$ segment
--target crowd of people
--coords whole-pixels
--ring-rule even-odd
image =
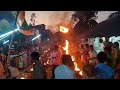
[[[98,53],[95,50],[93,45],[85,44],[80,44],[80,46],[77,52],[77,54],[79,58],[80,59],[76,61],[78,61],[83,65],[82,72],[83,70],[83,74],[81,75],[76,71],[74,70],[75,66],[70,55],[63,54],[62,50],[61,49],[58,45],[53,45],[55,46],[51,49],[50,50],[50,67],[52,67],[52,74],[51,79],[78,79],[78,77],[82,79],[120,79],[120,54],[119,43],[117,42],[113,43],[110,43],[106,45],[104,45],[104,50]],[[8,65],[6,70],[7,55],[3,52],[3,48],[1,46],[0,51],[0,77],[1,79],[5,78],[10,77],[13,79],[17,77],[20,73],[20,70],[25,69],[27,66],[32,65],[33,65],[33,79],[47,79],[47,75],[45,66],[42,60],[43,53],[37,52],[39,51],[36,47],[33,46],[29,47],[23,47],[11,50],[10,57],[10,64]],[[10,73],[7,73],[8,72]]]
[[[84,44],[86,45],[82,44],[81,43],[79,51],[77,52],[80,59],[79,60],[83,66],[82,71],[83,69],[83,73],[82,78],[87,79],[120,79],[120,53],[119,44],[118,42],[112,43],[111,42],[105,45],[104,46],[104,50],[99,52],[100,53],[97,53],[93,46],[94,45]],[[56,79],[76,79],[78,75],[77,74],[73,67],[74,67],[74,65],[72,61],[72,59],[70,55],[62,55],[61,58],[62,64],[58,65],[57,64],[57,68],[56,66],[54,70],[55,78]],[[55,55],[58,57],[60,57],[60,54]],[[55,59],[56,61],[58,60],[56,59]]]
[[[4,46],[1,46],[0,49],[0,77],[1,79],[12,78],[16,78],[20,73],[20,71],[22,71],[28,67],[28,66],[32,64],[31,57],[32,56],[30,56],[33,51],[37,51],[36,47],[35,47],[32,45],[28,47],[24,46],[18,47],[13,49],[13,47],[10,51],[10,60],[11,61],[7,62],[8,58],[8,53],[9,49],[8,48],[5,52],[4,50],[5,50]]]

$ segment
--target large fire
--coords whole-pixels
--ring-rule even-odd
[[[78,64],[76,63],[75,58],[74,56],[71,56],[72,60],[74,63],[75,69],[73,70],[78,71],[79,71],[79,74],[82,75],[82,71],[78,68]],[[69,43],[67,39],[66,42],[66,46],[62,49],[66,50],[66,54],[70,54],[69,53],[68,47],[69,49]]]
[[[68,33],[69,29],[65,27],[61,26],[60,27],[60,32],[67,33]]]

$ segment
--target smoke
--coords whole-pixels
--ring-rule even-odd
[[[45,24],[48,28],[49,26],[51,30],[51,27],[57,27],[55,26],[61,23],[68,23],[71,19],[71,17],[74,12],[75,11],[26,11],[25,14],[27,16],[25,16],[27,23],[30,23],[31,13],[35,13],[37,18],[36,19],[37,23],[36,21],[36,25],[43,24]],[[52,30],[53,32],[57,32],[57,29],[54,30],[56,31]]]

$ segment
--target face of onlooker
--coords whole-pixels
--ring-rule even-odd
[[[119,43],[117,42],[116,41],[113,45],[114,48],[118,48],[119,47]]]
[[[104,53],[108,54],[108,52],[105,48],[104,51]]]
[[[92,46],[90,46],[89,49],[91,51],[93,51],[94,50]]]
[[[105,63],[107,59],[107,54],[103,53],[105,52],[102,52],[98,53],[97,57],[96,64],[103,63]]]

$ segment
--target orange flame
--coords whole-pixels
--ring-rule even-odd
[[[73,56],[71,56],[73,62],[74,60],[75,62],[75,57]]]
[[[81,70],[79,73],[82,77],[83,73]]]
[[[79,74],[82,75],[82,71],[78,68],[78,64],[76,63],[75,58],[74,56],[71,56],[72,60],[74,63],[75,68],[74,69],[75,71],[79,71]],[[66,50],[66,54],[70,54],[69,53],[68,47],[70,46],[68,46],[69,44],[68,40],[66,40],[66,46],[62,49]]]
[[[60,32],[67,33],[68,33],[69,29],[62,26],[60,26]]]
[[[80,68],[79,70],[78,65],[75,61],[75,57],[73,56],[71,56],[72,60],[74,63],[75,69],[73,70],[78,71],[80,71]]]
[[[66,42],[66,46],[62,49],[66,50],[66,54],[69,54],[68,48],[69,46],[68,47],[69,43],[67,39]]]

